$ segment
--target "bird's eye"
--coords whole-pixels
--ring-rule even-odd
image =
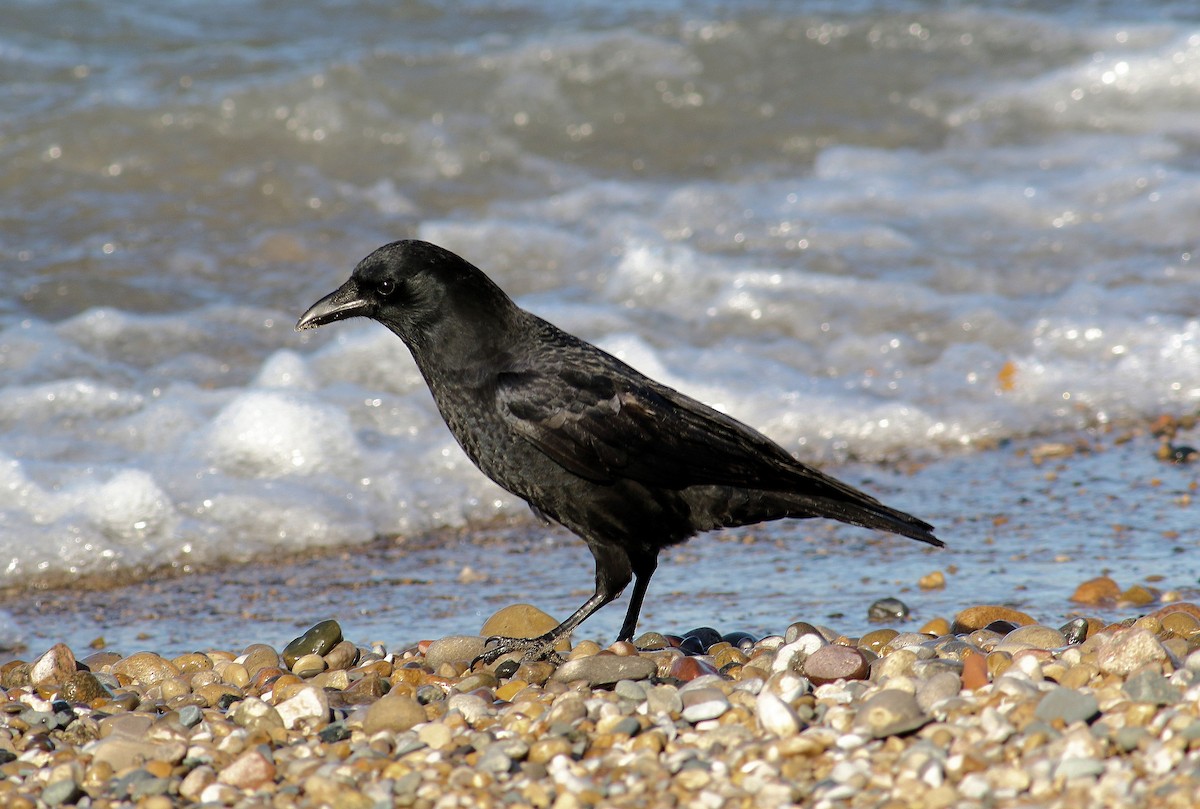
[[[381,280],[377,287],[377,291],[380,296],[387,297],[393,293],[395,289],[395,283],[390,280]]]

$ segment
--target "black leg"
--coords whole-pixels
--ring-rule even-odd
[[[516,651],[525,651],[527,659],[543,659],[553,655],[553,648],[561,638],[570,634],[575,628],[599,609],[618,597],[633,575],[630,561],[624,550],[616,546],[589,545],[596,562],[595,591],[590,598],[558,626],[541,636],[531,639],[498,637],[488,638],[489,648],[473,662],[491,663],[508,653]],[[645,589],[639,574],[638,584],[643,594]],[[635,597],[640,611],[640,598],[635,586]],[[633,619],[636,624],[636,610]]]
[[[657,557],[652,557],[648,560],[640,560],[634,567],[634,586],[628,608],[619,634],[617,638],[618,641],[629,641],[633,638],[643,602],[650,580],[657,567]]]

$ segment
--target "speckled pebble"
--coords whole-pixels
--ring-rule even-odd
[[[658,669],[656,664],[648,658],[598,654],[568,661],[556,670],[551,679],[558,682],[586,681],[591,686],[610,686],[621,680],[645,680],[655,675]]]

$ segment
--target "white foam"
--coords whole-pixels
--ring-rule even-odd
[[[332,406],[291,394],[273,391],[250,391],[235,398],[215,418],[207,435],[208,457],[223,471],[234,476],[277,477],[316,474],[325,470],[350,469],[356,466],[361,451],[355,434],[344,412]]]

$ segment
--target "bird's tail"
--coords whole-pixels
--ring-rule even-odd
[[[837,500],[829,498],[797,496],[787,498],[798,506],[798,513],[788,513],[788,517],[823,517],[862,527],[880,530],[900,535],[938,547],[944,547],[945,543],[933,535],[934,526],[905,512],[889,507],[871,499],[860,501]]]
[[[693,504],[693,516],[701,530],[722,527],[731,527],[784,518],[827,518],[866,528],[880,530],[904,536],[939,547],[945,546],[933,533],[933,526],[917,517],[885,505],[870,496],[845,486],[829,492],[830,496],[784,492],[768,492],[724,487],[720,489],[726,497],[712,497],[713,490]],[[700,510],[707,512],[701,518]]]

